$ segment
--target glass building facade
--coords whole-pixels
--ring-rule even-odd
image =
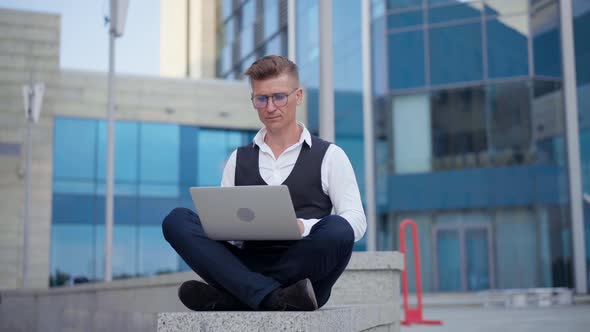
[[[161,230],[161,222],[168,212],[179,206],[194,208],[189,192],[191,186],[219,186],[225,161],[236,147],[246,144],[255,134],[250,131],[224,130],[162,123],[118,121],[116,126],[114,219],[112,272],[114,279],[149,275],[186,270],[186,266],[164,239]],[[52,286],[68,283],[103,279],[104,249],[105,191],[106,122],[102,120],[56,117],[54,127],[53,206],[51,235],[50,272]]]
[[[575,57],[577,88],[578,106],[580,133],[580,150],[582,177],[582,189],[584,193],[584,218],[586,239],[586,244],[585,248],[587,265],[590,266],[590,242],[588,238],[590,235],[590,44],[587,37],[590,36],[590,1],[586,0],[573,0],[573,14]],[[590,280],[590,267],[588,267],[588,280]]]
[[[221,78],[234,79],[241,79],[246,69],[257,59],[268,54],[287,54],[287,0],[218,0],[219,11],[218,26],[218,44],[217,76]]]
[[[398,226],[403,219],[413,219],[419,226],[423,286],[426,291],[472,291],[490,289],[573,286],[572,264],[572,241],[565,132],[559,2],[552,0],[489,0],[485,1],[429,0],[372,0],[371,5],[372,57],[371,61],[375,119],[378,222],[378,250],[398,250]],[[333,1],[333,28],[336,143],[342,146],[352,160],[362,190],[364,186],[362,115],[361,1]],[[319,17],[318,0],[296,0],[296,56],[302,84],[306,89],[309,128],[317,134],[319,113]],[[584,191],[590,192],[588,124],[588,43],[583,41],[588,34],[588,1],[574,1],[574,20]],[[586,233],[589,227],[590,203],[585,203]],[[590,241],[586,241],[586,254],[590,258]],[[359,242],[356,249],[364,249],[364,244]]]

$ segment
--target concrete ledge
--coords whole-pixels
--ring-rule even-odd
[[[181,313],[162,313],[158,315],[158,332],[189,332],[205,331],[209,332],[274,331],[320,331],[324,332],[371,331],[399,331],[399,308],[391,304],[376,304],[374,305],[358,305],[326,307],[314,312],[203,312]]]
[[[179,313],[188,311],[177,298],[177,289],[181,282],[191,279],[199,279],[194,272],[183,272],[150,277],[119,280],[108,283],[99,283],[47,289],[0,290],[0,331],[61,331],[65,329],[85,331],[137,331],[156,330],[158,313],[168,312]],[[320,310],[313,313],[284,313],[299,317],[303,314],[319,315],[317,321],[328,322],[334,314],[341,319],[348,319],[354,328],[349,331],[362,331],[368,329],[390,331],[390,327],[381,327],[379,317],[399,321],[399,310],[374,310],[370,305],[387,305],[400,306],[400,275],[403,264],[403,256],[397,252],[354,252],[348,266],[333,288],[331,297],[324,310]],[[248,312],[248,314],[264,315],[264,312]],[[356,319],[357,316],[362,316],[369,320]],[[339,305],[338,309],[331,309]]]

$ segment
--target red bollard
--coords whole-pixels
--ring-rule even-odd
[[[400,323],[403,325],[419,324],[430,325],[442,325],[442,321],[438,320],[424,320],[422,310],[422,291],[420,266],[419,249],[417,226],[415,222],[409,219],[401,221],[399,228],[400,250],[404,255],[404,270],[402,274],[402,279],[405,319]],[[408,290],[407,265],[408,258],[406,252],[406,240],[404,227],[408,225],[411,226],[413,234],[412,238],[413,240],[415,276],[417,303],[417,307],[413,308],[409,308],[408,297]]]

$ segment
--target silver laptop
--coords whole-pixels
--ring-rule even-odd
[[[190,192],[205,232],[209,238],[216,240],[297,240],[301,237],[288,187],[284,185],[278,186],[264,186],[208,187],[191,187]]]

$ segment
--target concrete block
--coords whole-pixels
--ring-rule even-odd
[[[399,320],[392,305],[381,304],[383,305],[361,305],[326,307],[314,312],[202,312],[180,313],[163,313],[158,316],[158,332],[205,331],[284,331],[363,331],[381,326],[388,326]]]

